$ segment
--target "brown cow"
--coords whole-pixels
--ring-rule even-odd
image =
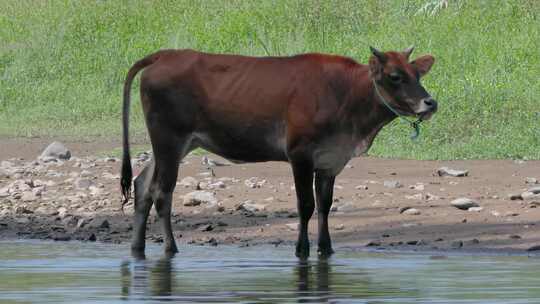
[[[124,88],[123,115],[123,158],[121,184],[125,204],[129,198],[132,176],[128,137],[130,89],[134,77],[143,68],[140,89],[143,109],[153,151],[153,159],[135,180],[133,254],[144,255],[146,222],[152,202],[163,225],[165,252],[171,254],[178,252],[173,236],[170,219],[172,195],[176,183],[179,164],[183,157],[195,148],[200,147],[235,162],[287,161],[291,164],[297,193],[297,205],[300,221],[296,255],[303,259],[309,257],[308,224],[317,203],[319,232],[318,251],[321,256],[328,256],[333,253],[328,227],[328,216],[331,205],[335,178],[350,159],[367,151],[381,128],[400,115],[428,119],[437,110],[437,104],[420,84],[420,77],[428,73],[435,59],[428,54],[409,63],[410,48],[402,52],[381,52],[371,47],[373,55],[366,66],[348,58],[334,55],[306,54],[288,57],[253,57],[209,54],[190,50],[163,50],[141,59],[128,72]],[[312,193],[314,180],[316,196]]]

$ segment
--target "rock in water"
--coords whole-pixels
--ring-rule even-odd
[[[451,203],[451,205],[459,209],[463,210],[467,210],[470,208],[475,207],[479,207],[479,205],[475,202],[472,200],[468,198],[460,198],[453,200]]]
[[[66,160],[70,159],[71,155],[71,153],[62,143],[58,142],[54,141],[56,142],[51,143],[41,154],[39,157],[41,159],[50,159],[50,158]]]
[[[110,227],[110,226],[109,222],[105,219],[106,220],[103,220],[99,226],[99,228],[105,229],[109,229]]]
[[[82,228],[88,224],[88,220],[84,218],[80,218],[77,222],[76,226],[78,230],[79,229]]]
[[[468,176],[468,170],[459,170],[451,169],[447,167],[442,167],[438,169],[437,170],[437,174],[442,177],[443,176],[461,177]]]
[[[540,251],[540,245],[535,245],[530,247],[526,250],[530,252],[531,251]]]
[[[462,248],[464,244],[463,245],[463,241],[459,240],[455,241],[454,240],[451,244],[451,248],[456,249]]]

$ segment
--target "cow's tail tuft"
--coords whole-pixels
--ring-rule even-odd
[[[127,74],[126,79],[124,84],[123,95],[122,123],[123,133],[123,152],[120,183],[122,195],[123,198],[121,208],[123,213],[124,206],[129,200],[131,196],[131,188],[133,175],[132,171],[129,142],[129,121],[130,99],[130,90],[134,78],[139,71],[152,64],[159,58],[159,52],[148,56],[136,62],[130,69]]]

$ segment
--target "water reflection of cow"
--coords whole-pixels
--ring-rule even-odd
[[[134,262],[132,268],[130,262],[126,261],[121,264],[122,290],[122,297],[125,299],[144,299],[158,297],[170,298],[173,294],[174,278],[174,271],[172,265],[172,260],[169,258],[164,258],[152,263],[148,261],[140,260]]]
[[[121,264],[121,273],[122,281],[121,292],[123,300],[137,300],[180,301],[197,302],[197,298],[208,302],[208,296],[220,301],[219,294],[224,295],[228,301],[243,301],[264,300],[264,297],[287,298],[283,300],[292,300],[292,298],[299,302],[326,302],[335,297],[332,293],[332,268],[328,261],[321,259],[315,262],[300,261],[293,266],[293,280],[296,284],[296,291],[284,290],[282,284],[276,281],[275,290],[264,290],[268,293],[261,293],[257,290],[248,290],[239,293],[227,292],[216,292],[218,285],[214,290],[210,290],[205,294],[197,294],[197,290],[189,291],[183,286],[177,286],[175,279],[175,271],[171,258],[165,258],[153,262],[141,260],[133,262],[126,261]]]

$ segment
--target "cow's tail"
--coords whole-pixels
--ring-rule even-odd
[[[129,142],[129,122],[130,100],[130,91],[133,80],[139,71],[152,64],[159,58],[159,52],[148,56],[136,62],[129,70],[124,84],[123,97],[122,122],[123,134],[123,153],[120,184],[123,198],[122,205],[122,212],[125,205],[129,201],[131,194],[132,177],[133,177],[132,171]]]

